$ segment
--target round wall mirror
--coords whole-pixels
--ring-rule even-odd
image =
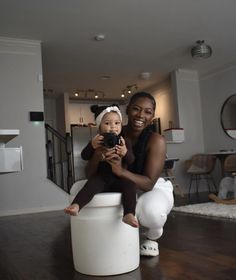
[[[223,129],[228,136],[234,139],[236,139],[236,93],[228,98],[227,99],[224,103],[221,110],[221,124]]]

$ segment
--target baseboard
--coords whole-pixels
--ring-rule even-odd
[[[61,210],[61,211],[68,205],[65,205],[61,206],[48,207],[30,208],[25,209],[7,210],[0,210],[0,217],[5,216],[19,215],[28,214],[39,213],[44,212],[57,211]]]

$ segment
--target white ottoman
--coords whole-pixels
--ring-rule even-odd
[[[123,210],[121,203],[121,193],[102,193],[94,196],[94,198],[80,211],[78,216],[71,216],[71,227],[72,247],[74,266],[77,271],[84,274],[98,276],[113,275],[126,273],[136,269],[139,265],[140,260],[139,253],[139,230],[128,225],[122,222]],[[72,186],[70,200],[71,201],[77,192],[86,181],[76,183]]]

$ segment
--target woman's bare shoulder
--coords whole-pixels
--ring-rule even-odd
[[[147,144],[151,145],[155,144],[155,145],[159,144],[157,145],[166,145],[166,142],[165,137],[156,132],[153,132],[150,137],[149,139],[149,143]]]
[[[147,151],[149,155],[153,155],[153,156],[158,154],[159,156],[163,154],[163,155],[166,154],[166,142],[165,137],[155,132],[153,132],[150,137],[147,146]]]

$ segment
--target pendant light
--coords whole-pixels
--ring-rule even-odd
[[[204,40],[198,40],[197,42],[196,40],[196,44],[191,50],[191,54],[194,59],[202,59],[209,58],[212,54],[212,48],[208,45],[205,44]]]

